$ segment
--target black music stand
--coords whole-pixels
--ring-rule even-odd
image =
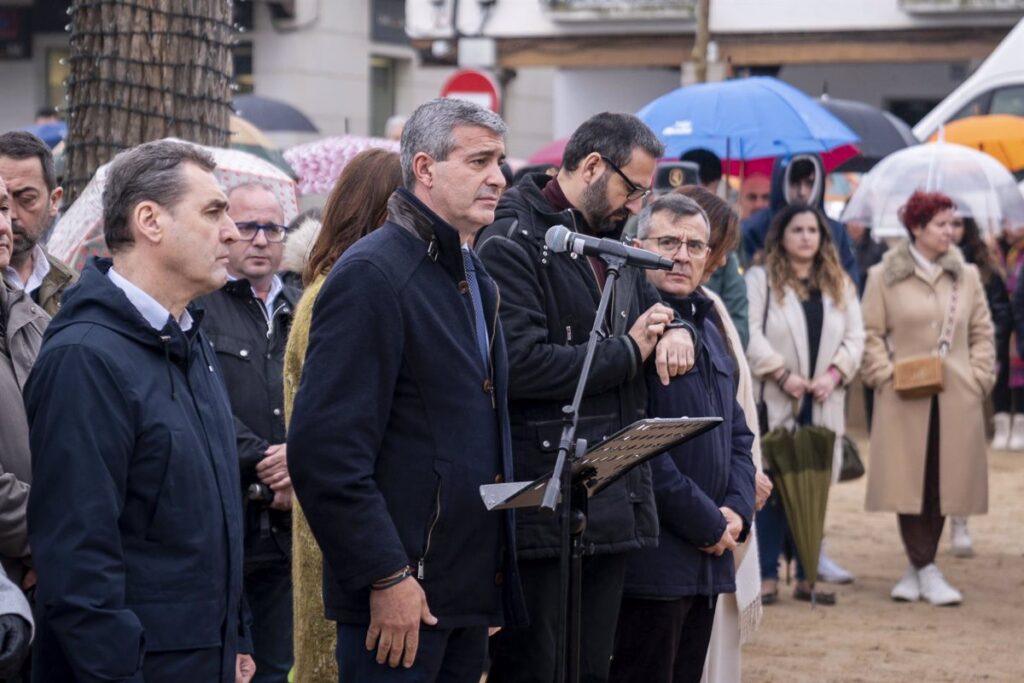
[[[715,427],[723,421],[721,417],[645,419],[635,422],[585,452],[584,456],[570,459],[571,502],[563,511],[572,512],[570,525],[571,549],[568,571],[568,593],[560,606],[561,656],[565,680],[572,683],[578,680],[579,669],[583,536],[586,526],[587,500],[598,494],[633,468]],[[544,506],[545,494],[549,487],[560,488],[561,482],[557,476],[546,475],[534,481],[483,485],[479,489],[487,511],[521,508],[539,508]],[[582,441],[575,444],[580,451],[586,448]]]

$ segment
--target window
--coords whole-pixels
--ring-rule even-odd
[[[370,62],[370,132],[372,136],[384,137],[387,120],[395,113],[396,102],[395,93],[396,67],[395,60],[371,55]]]
[[[991,105],[988,113],[993,114],[1008,114],[1020,116],[1024,116],[1024,85],[1003,88],[995,91],[992,95]]]

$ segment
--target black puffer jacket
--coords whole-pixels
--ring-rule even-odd
[[[514,470],[516,481],[534,480],[549,472],[555,463],[562,427],[562,407],[570,403],[582,368],[586,345],[601,294],[589,260],[547,251],[544,240],[548,227],[563,224],[575,229],[584,224],[577,210],[554,211],[540,192],[550,176],[535,173],[504,194],[497,209],[495,222],[477,235],[476,250],[501,292],[500,315],[507,339],[510,368],[509,388]],[[641,271],[628,267],[623,269],[610,305],[609,335],[599,342],[582,406],[577,436],[593,444],[646,415],[646,382],[639,350],[626,334],[639,315],[660,299]],[[585,543],[589,554],[623,552],[655,544],[658,531],[649,467],[643,465],[590,501]],[[517,542],[521,558],[556,557],[559,545],[557,517],[526,510],[517,513]]]

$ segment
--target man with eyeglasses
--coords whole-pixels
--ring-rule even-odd
[[[576,231],[603,237],[619,238],[627,218],[641,210],[663,147],[652,131],[633,115],[601,113],[584,122],[569,139],[558,175],[532,174],[501,196],[494,223],[477,235],[477,251],[501,292],[500,316],[508,341],[513,461],[516,481],[533,480],[552,470],[562,427],[562,408],[572,400],[605,277],[605,263],[599,259],[548,251],[544,236],[550,227],[563,224]],[[599,341],[582,407],[577,436],[593,444],[646,415],[648,366],[664,384],[693,364],[693,330],[675,329],[674,312],[661,301],[640,270],[623,267],[605,325],[609,334]],[[606,680],[620,601],[628,553],[657,543],[658,527],[648,468],[642,465],[590,501],[584,543],[581,678],[588,681]],[[557,517],[531,510],[517,511],[517,547],[531,624],[525,628],[507,628],[492,638],[490,682],[526,681],[550,683],[554,676],[559,595],[559,525]]]
[[[719,594],[735,592],[735,567],[732,550],[748,536],[754,513],[754,465],[751,454],[753,437],[736,397],[735,364],[730,356],[726,334],[713,302],[700,289],[709,254],[709,220],[703,209],[690,197],[674,193],[659,198],[641,212],[635,245],[674,261],[672,271],[649,271],[647,277],[673,309],[699,329],[700,339],[694,371],[673,379],[667,386],[651,387],[649,413],[655,417],[718,416],[724,421],[714,429],[654,459],[650,464],[660,526],[660,544],[630,554],[610,679],[615,683],[697,683],[701,680]]]
[[[284,683],[292,665],[291,512],[292,489],[287,464],[283,402],[283,357],[295,305],[301,292],[283,283],[279,275],[286,229],[282,206],[270,188],[256,184],[247,184],[230,189],[228,214],[238,227],[239,239],[229,246],[228,283],[197,302],[206,310],[204,324],[225,376],[235,422],[245,508],[244,571],[245,595],[252,614],[253,656],[256,662],[255,683]]]

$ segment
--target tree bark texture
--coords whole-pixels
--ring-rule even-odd
[[[232,71],[231,46],[233,42],[232,0],[75,0],[72,6],[70,71],[67,108],[69,131],[66,143],[65,205],[72,203],[100,166],[108,161],[119,151],[147,141],[172,136],[206,145],[225,146],[228,142]]]

